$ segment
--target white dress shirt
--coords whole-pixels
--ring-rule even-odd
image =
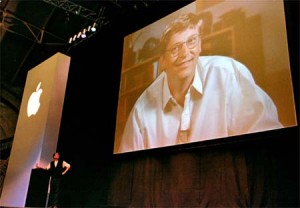
[[[166,73],[162,72],[159,76],[141,95],[136,102],[128,118],[121,141],[118,153],[167,146],[183,143],[201,141],[224,137],[279,128],[283,127],[278,119],[277,111],[276,107],[271,99],[255,82],[250,72],[243,64],[229,57],[217,56],[203,56],[199,57],[193,82],[185,97],[184,106],[179,105],[172,96],[168,87],[167,80],[168,78]]]
[[[70,167],[70,164],[64,161],[62,163],[62,167],[65,168]],[[51,167],[51,163],[49,163],[46,168],[48,171]],[[57,167],[58,161],[54,161],[54,166]]]

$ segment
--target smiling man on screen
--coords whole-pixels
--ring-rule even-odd
[[[180,16],[166,27],[160,41],[162,52],[160,59],[160,66],[164,70],[150,86],[139,97],[131,111],[126,124],[119,148],[119,153],[160,147],[212,139],[278,128],[283,127],[278,119],[277,110],[272,100],[255,82],[249,70],[241,63],[229,57],[219,56],[198,56],[201,52],[201,30],[202,20],[195,14],[189,13]]]

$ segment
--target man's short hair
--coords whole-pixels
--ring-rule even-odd
[[[193,13],[187,13],[181,15],[172,22],[166,26],[164,31],[161,37],[160,42],[160,46],[161,52],[164,52],[170,39],[173,34],[186,30],[187,28],[191,28],[196,27],[199,22],[201,18],[197,15]],[[201,31],[200,32],[201,26],[199,29],[199,35]]]

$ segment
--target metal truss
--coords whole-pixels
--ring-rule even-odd
[[[67,0],[41,0],[44,2],[52,5],[53,6],[60,8],[66,11],[80,16],[87,19],[97,22],[99,21],[99,18],[104,18],[100,15],[104,12],[105,7],[101,7],[99,12],[98,13],[92,10],[90,10],[82,6]]]
[[[2,20],[0,25],[1,31],[1,39],[3,38],[4,32],[5,31],[6,31],[10,32],[39,44],[52,45],[67,45],[67,40],[54,34],[47,31],[43,28],[38,27],[26,21],[19,18],[14,14],[8,10],[4,11],[0,8],[1,17],[2,15]],[[44,43],[43,40],[44,35],[48,35],[53,37],[53,38],[57,40],[57,42],[53,43]],[[14,27],[12,26],[18,25],[18,27],[22,27],[24,29],[22,30],[16,30],[12,28]],[[24,32],[26,31],[26,28],[28,32]]]

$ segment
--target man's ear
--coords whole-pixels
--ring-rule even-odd
[[[160,72],[164,71],[166,66],[165,67],[166,64],[165,63],[164,54],[162,54],[159,59],[159,72]]]

